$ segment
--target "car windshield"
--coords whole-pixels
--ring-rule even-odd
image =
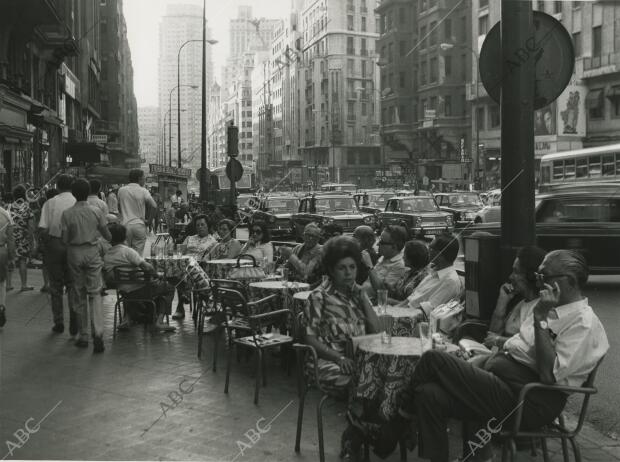
[[[428,197],[421,197],[417,198],[412,198],[401,201],[401,212],[430,212],[437,211],[438,209],[435,202],[432,198]]]
[[[369,194],[368,197],[368,205],[371,206],[377,207],[384,208],[387,201],[390,197],[393,197],[391,195],[381,194]]]
[[[287,199],[283,198],[281,199],[271,199],[267,200],[265,204],[265,208],[267,211],[282,212],[292,212],[297,210],[298,205],[298,201],[295,199]]]
[[[345,197],[341,198],[316,198],[316,212],[333,211],[352,211],[356,210],[354,199],[351,197]]]
[[[455,206],[482,206],[482,203],[477,193],[460,193],[458,194],[451,194],[449,197],[449,204]]]
[[[237,202],[239,206],[245,207],[250,205],[249,203],[254,197],[255,196],[247,195],[239,195],[237,199]]]
[[[588,222],[620,222],[620,199],[602,198],[568,198],[566,199],[554,199],[544,200],[540,205],[540,209],[537,217],[537,221],[545,223],[552,223],[567,222],[571,223]]]

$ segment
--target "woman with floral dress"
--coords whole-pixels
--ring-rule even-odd
[[[14,224],[13,230],[16,249],[16,261],[19,271],[21,282],[21,288],[20,292],[30,291],[35,288],[27,285],[27,267],[28,261],[33,251],[36,251],[36,243],[34,240],[34,215],[26,198],[26,188],[22,185],[17,185],[13,190],[13,201],[8,209]]]

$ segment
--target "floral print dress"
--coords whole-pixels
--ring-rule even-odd
[[[8,209],[14,224],[13,230],[16,249],[16,256],[19,258],[26,258],[30,256],[33,237],[29,222],[35,217],[27,202],[17,201],[11,204]]]

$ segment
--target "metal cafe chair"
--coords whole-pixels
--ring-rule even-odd
[[[502,461],[510,460],[512,462],[516,461],[516,438],[540,439],[544,462],[550,461],[546,442],[547,438],[553,438],[561,440],[563,458],[565,462],[569,461],[568,441],[570,442],[576,462],[581,462],[581,454],[576,439],[582,427],[586,417],[590,396],[597,393],[597,388],[594,387],[594,382],[597,371],[604,358],[601,359],[581,387],[553,385],[548,385],[541,383],[530,383],[524,386],[519,394],[518,403],[524,402],[527,393],[533,390],[544,390],[561,391],[573,394],[582,394],[583,398],[581,402],[577,424],[572,430],[567,427],[563,414],[558,417],[557,421],[536,431],[525,431],[521,429],[523,406],[518,407],[513,424],[509,430],[503,431],[499,434],[503,439]]]
[[[151,276],[142,270],[114,268],[114,281],[110,284],[111,288],[116,288],[117,299],[114,309],[113,338],[115,338],[117,330],[117,324],[121,322],[123,317],[121,307],[125,308],[126,302],[139,303],[149,310],[150,315],[147,319],[153,320],[156,316],[157,310],[157,302],[161,296],[156,295],[149,289],[147,297],[137,297],[133,295],[131,291],[127,291],[118,289],[119,285],[142,285],[150,289],[151,287]],[[166,322],[169,323],[168,315],[166,315]],[[148,323],[146,320],[145,327]]]
[[[241,346],[254,351],[256,359],[256,375],[254,399],[254,404],[258,404],[259,390],[262,383],[266,387],[266,377],[264,369],[265,355],[264,351],[293,343],[293,338],[287,335],[273,332],[266,334],[266,329],[276,326],[285,326],[287,319],[290,314],[289,310],[280,310],[270,311],[273,302],[277,296],[276,294],[249,303],[240,291],[224,288],[216,288],[215,297],[226,310],[224,325],[227,333],[228,341],[227,368],[224,392],[228,394],[233,348]]]

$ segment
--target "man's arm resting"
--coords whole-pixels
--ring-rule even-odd
[[[556,379],[553,372],[556,358],[556,354],[549,330],[541,327],[539,322],[543,320],[534,317],[535,344],[536,360],[536,366],[542,383],[549,384],[556,384]]]

